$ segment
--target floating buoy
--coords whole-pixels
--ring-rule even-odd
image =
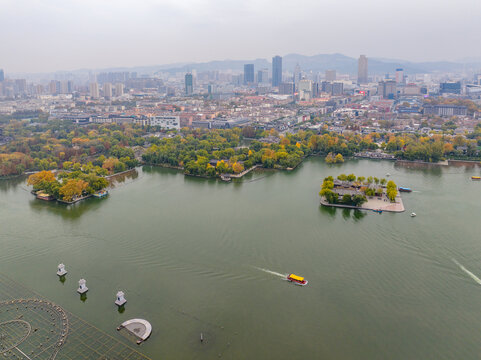
[[[121,306],[123,306],[127,301],[124,297],[124,292],[120,291],[118,291],[116,297],[115,304],[120,307]]]
[[[204,340],[203,333],[200,333],[200,342],[202,343]]]
[[[79,286],[77,290],[78,293],[83,294],[87,292],[88,290],[88,288],[86,286],[86,280],[84,279],[80,279],[79,282]]]
[[[65,270],[65,265],[62,263],[58,265],[57,271],[57,275],[60,276],[65,276],[67,273],[66,268]]]

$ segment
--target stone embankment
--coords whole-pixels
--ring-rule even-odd
[[[404,212],[405,210],[401,197],[398,195],[394,202],[389,201],[385,196],[381,197],[367,197],[368,201],[360,207],[348,205],[340,204],[331,204],[327,202],[323,197],[320,202],[323,206],[344,208],[364,210],[380,210],[388,212],[396,212],[394,213]]]

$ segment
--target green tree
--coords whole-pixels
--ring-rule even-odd
[[[343,204],[347,204],[347,205],[351,204],[352,200],[351,195],[347,194],[344,194],[342,198],[342,202]]]
[[[354,205],[359,207],[360,206],[367,201],[366,197],[362,195],[356,194],[357,195],[352,196],[352,201]]]

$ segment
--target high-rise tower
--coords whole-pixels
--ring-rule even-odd
[[[100,97],[99,92],[99,86],[97,82],[92,82],[91,84],[90,82],[89,88],[90,92],[90,96],[95,99],[98,99]]]
[[[187,73],[185,76],[185,94],[188,95],[192,95],[193,93],[193,76],[191,73]]]
[[[272,59],[272,86],[276,87],[280,85],[282,82],[282,57],[278,56],[274,56]]]
[[[364,55],[360,55],[358,62],[358,83],[360,84],[364,84],[368,82],[368,58]]]
[[[244,84],[253,84],[254,82],[254,64],[245,64],[244,67]]]
[[[396,71],[396,77],[395,79],[398,84],[404,83],[404,72],[402,68],[397,68]]]

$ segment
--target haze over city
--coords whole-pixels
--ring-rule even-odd
[[[292,1],[282,0],[247,1],[215,0],[144,0],[140,1],[122,0],[115,1],[3,0],[0,16],[0,31],[2,38],[0,57],[2,67],[10,72],[28,73],[87,68],[93,69],[176,63],[188,63],[227,59],[245,60],[297,53],[306,55],[340,53],[354,57],[366,52],[371,57],[393,58],[414,61],[454,60],[480,58],[481,50],[477,44],[481,26],[479,19],[481,2],[474,0],[459,0],[454,7],[452,2],[429,0],[407,0],[402,2],[370,0],[317,1],[313,0]]]

